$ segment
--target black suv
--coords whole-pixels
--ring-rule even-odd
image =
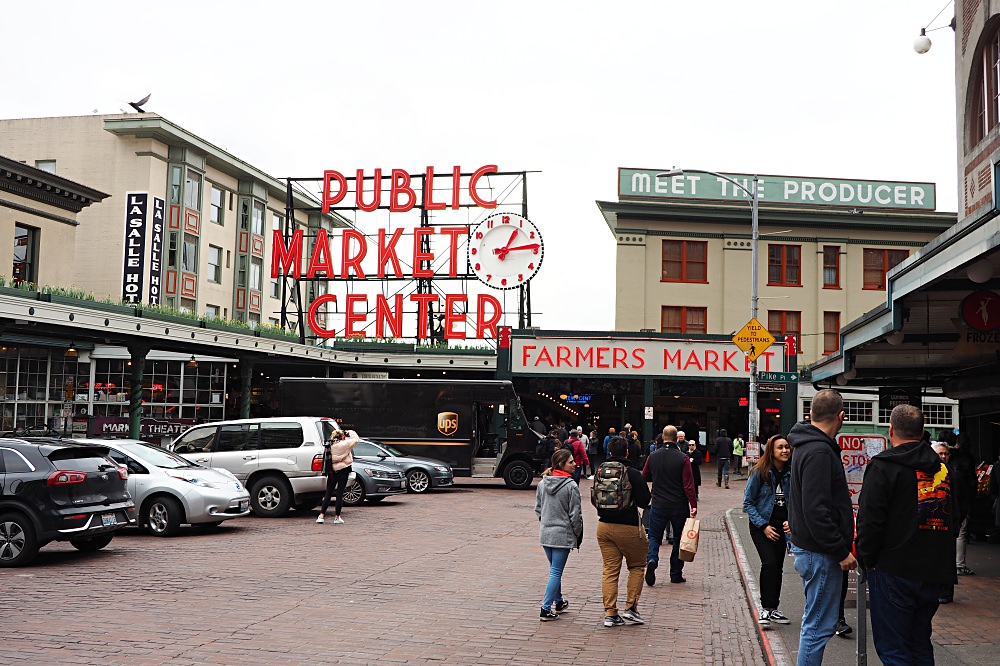
[[[80,551],[96,551],[108,545],[117,529],[135,524],[135,507],[126,487],[127,469],[118,465],[109,458],[109,449],[101,446],[75,444],[70,440],[0,438],[0,567],[20,566],[30,562],[41,547],[54,540],[68,541]]]

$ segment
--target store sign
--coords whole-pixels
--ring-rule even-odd
[[[150,245],[148,278],[149,282],[149,289],[148,302],[155,305],[161,303],[162,276],[163,237],[164,231],[165,199],[153,196],[152,201],[152,206],[150,224]]]
[[[137,304],[143,301],[143,295],[145,263],[145,249],[149,192],[126,192],[126,209],[124,235],[124,250],[122,280],[122,301]]]
[[[888,448],[888,443],[885,437],[881,435],[861,434],[838,434],[837,443],[841,450],[841,458],[847,480],[852,503],[856,510],[866,468],[872,457]]]
[[[588,374],[619,377],[668,376],[698,378],[724,378],[749,380],[750,359],[728,341],[646,340],[570,338],[515,338],[512,342],[511,364],[513,374]],[[785,362],[784,347],[776,343],[758,358],[758,368],[768,371],[783,371]]]
[[[874,208],[936,210],[935,184],[931,183],[858,180],[758,175],[758,200],[762,203],[833,206],[869,209]],[[628,198],[733,201],[750,201],[749,193],[753,187],[753,175],[741,174],[725,174],[746,188],[746,192],[724,179],[704,172],[692,171],[669,177],[658,176],[663,170],[619,168],[619,198]]]
[[[960,304],[960,314],[965,324],[976,331],[987,332],[1000,328],[1000,295],[991,291],[977,291],[965,297]]]
[[[142,418],[140,422],[140,437],[173,437],[177,436],[196,423],[195,419],[164,419]],[[94,436],[112,436],[127,437],[129,433],[129,418],[115,417],[95,416],[92,423]]]

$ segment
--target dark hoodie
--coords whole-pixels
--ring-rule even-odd
[[[931,446],[923,442],[912,442],[898,445],[873,457],[866,468],[859,501],[858,520],[858,557],[865,568],[876,567],[891,575],[934,584],[955,584],[957,580],[954,563],[958,510],[950,473]]]
[[[787,439],[793,450],[791,461],[791,482],[788,503],[788,517],[793,544],[805,550],[835,556],[839,563],[850,554],[854,533],[853,511],[839,446],[829,435],[810,423],[804,421],[792,426]]]

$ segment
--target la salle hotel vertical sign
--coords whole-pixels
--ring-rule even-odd
[[[149,192],[126,192],[126,199],[122,283],[122,298],[124,302],[137,304],[144,301],[144,285],[148,279],[149,287],[148,302],[152,304],[160,304],[162,269],[162,245],[165,202],[161,197],[150,197]],[[148,267],[146,247],[147,227],[151,233]]]

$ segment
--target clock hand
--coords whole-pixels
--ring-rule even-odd
[[[495,254],[500,254],[502,250],[505,255],[512,251],[532,249],[530,250],[536,250],[541,246],[538,244],[530,244],[526,245],[512,247],[502,248],[495,248],[494,251]]]
[[[504,247],[500,248],[494,248],[494,252],[498,255],[500,260],[503,261],[509,251],[509,248],[516,238],[518,234],[518,230],[514,229],[507,243]]]

